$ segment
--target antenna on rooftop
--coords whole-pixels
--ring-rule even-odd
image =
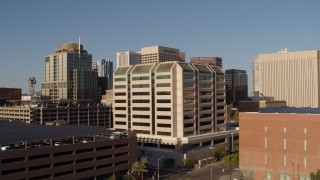
[[[36,81],[35,77],[31,77],[33,76],[29,77],[28,82],[29,90],[29,94],[32,98],[35,94],[35,89]]]

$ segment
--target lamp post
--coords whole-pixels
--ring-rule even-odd
[[[292,175],[293,179],[294,180],[294,163],[292,163],[293,169]]]
[[[157,171],[158,169],[157,179],[159,180],[160,178],[159,171],[160,163],[160,159],[164,158],[165,157],[167,156],[165,155],[163,156],[162,156],[157,159],[157,164],[158,162],[157,166],[158,164]]]

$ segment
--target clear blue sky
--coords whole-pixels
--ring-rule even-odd
[[[63,43],[76,42],[80,34],[84,48],[93,54],[93,59],[106,58],[115,61],[117,51],[125,51],[129,50],[138,51],[145,46],[159,45],[173,47],[186,52],[187,60],[193,56],[218,56],[223,57],[223,69],[246,69],[249,77],[249,88],[250,92],[252,79],[251,64],[253,57],[261,53],[271,53],[286,47],[291,51],[311,49],[320,49],[320,0],[303,0],[270,0],[266,1],[244,0],[227,0],[223,1],[203,0],[196,1],[192,0],[163,0],[159,1],[141,0],[134,1],[106,0],[85,1],[81,0],[57,0],[51,1],[35,0],[27,1],[9,0],[0,2],[0,87],[17,87],[22,88],[24,93],[28,92],[27,80],[29,76],[35,76],[37,80],[36,90],[39,91],[44,77],[44,57]]]

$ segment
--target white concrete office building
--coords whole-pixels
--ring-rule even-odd
[[[320,51],[316,50],[312,50],[291,52],[285,49],[276,53],[268,54],[261,54],[256,57],[253,63],[253,87],[254,95],[267,96],[274,97],[275,100],[285,100],[288,106],[297,107],[311,107],[316,108],[320,107]]]
[[[117,68],[120,67],[132,65],[139,64],[141,63],[141,53],[129,51],[125,51],[127,52],[117,52],[117,64]]]
[[[185,152],[195,147],[208,146],[212,146],[218,143],[225,142],[226,135],[218,134],[225,131],[225,81],[223,71],[218,67],[213,67],[205,65],[199,65],[180,62],[175,61],[149,64],[142,64],[118,68],[114,74],[114,80],[113,93],[114,97],[113,106],[114,128],[119,131],[128,129],[137,132],[139,143],[144,146],[175,149],[176,151]]]

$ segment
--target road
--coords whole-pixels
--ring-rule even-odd
[[[163,170],[160,171],[160,179],[165,180],[191,180],[210,180],[211,178],[211,165],[207,165],[207,166],[199,168],[196,168],[192,170],[176,170],[172,171],[168,170],[167,171]],[[229,179],[229,171],[228,169],[224,169],[224,166],[220,163],[222,162],[212,163],[212,180],[219,180],[220,175],[225,177],[222,179]],[[153,179],[157,179],[156,175]]]

